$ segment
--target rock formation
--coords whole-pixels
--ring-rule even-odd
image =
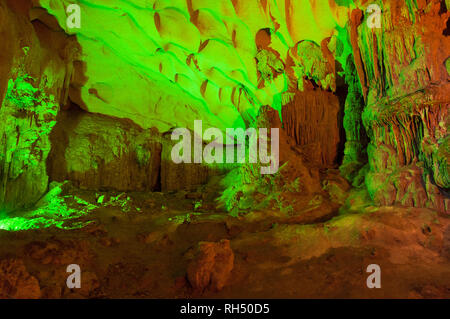
[[[228,281],[234,265],[234,255],[228,240],[224,240],[218,243],[205,242],[199,243],[198,250],[195,254],[194,260],[191,261],[187,270],[187,277],[190,283],[195,289],[202,290],[209,288],[218,291],[222,289]]]
[[[331,298],[407,298],[450,297],[449,107],[450,103],[450,0],[80,0],[0,0],[0,298],[222,298],[326,297]],[[275,174],[261,174],[262,161],[238,163],[174,163],[172,133],[179,127],[195,133],[194,120],[202,120],[204,130],[216,127],[221,134],[227,129],[274,128],[267,137],[258,132],[256,142],[273,142],[279,132],[279,171]],[[362,265],[379,264],[383,267],[383,289],[367,289]],[[83,284],[81,290],[66,287],[68,264],[78,264],[82,269]],[[240,143],[237,138],[218,145],[235,151]],[[79,16],[68,8],[75,3],[80,9]],[[190,148],[181,153],[196,151],[193,141]],[[203,136],[202,147],[212,141]]]
[[[197,0],[183,1],[122,1],[119,5],[106,1],[83,1],[81,5],[81,28],[72,28],[66,21],[68,0],[5,0],[0,2],[0,29],[5,49],[0,57],[1,136],[0,203],[5,212],[31,207],[47,190],[49,181],[71,180],[76,187],[92,190],[144,191],[171,191],[206,183],[210,176],[224,173],[228,168],[185,164],[177,166],[170,161],[170,132],[177,127],[193,128],[194,119],[202,119],[205,127],[234,128],[255,126],[266,105],[278,112],[289,146],[299,157],[290,157],[289,166],[306,165],[309,173],[320,184],[318,170],[340,166],[341,174],[357,188],[365,187],[375,205],[400,205],[432,208],[442,212],[448,211],[448,128],[449,80],[448,0],[374,1],[380,9],[380,28],[368,26],[374,14],[367,11],[368,1],[344,1],[224,0],[216,3]]]
[[[450,86],[448,81],[449,75],[444,66],[449,53],[450,41],[445,33],[446,23],[450,17],[445,1],[407,1],[379,3],[382,9],[382,27],[378,29],[367,29],[361,11],[354,11],[350,24],[351,41],[355,59],[355,63],[365,103],[361,118],[370,141],[367,148],[369,167],[366,177],[366,184],[373,201],[379,205],[390,205],[397,204],[418,207],[430,207],[443,212],[449,209],[448,191],[449,186],[448,173],[448,115]]]

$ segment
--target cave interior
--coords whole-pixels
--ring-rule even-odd
[[[118,0],[0,0],[0,298],[437,298],[450,298],[450,181],[449,168],[450,42],[450,0]],[[366,285],[367,265],[379,264],[383,272],[383,289],[369,289]],[[190,133],[181,164],[174,161],[173,151],[178,142],[172,137],[179,127]],[[225,139],[229,131],[255,129],[259,158],[252,162],[251,137]],[[81,289],[67,287],[67,265],[78,264],[84,276]],[[262,175],[262,139],[266,142],[270,159],[278,163],[276,171]],[[205,161],[207,149],[215,161]],[[199,146],[203,160],[195,161]],[[224,160],[230,149],[233,161]],[[247,154],[238,161],[239,149]]]

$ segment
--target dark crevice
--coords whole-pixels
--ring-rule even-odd
[[[449,36],[450,34],[450,17],[447,21],[446,25],[446,29],[444,29],[443,34],[445,36]]]
[[[163,159],[163,155],[162,148],[159,155],[160,162],[159,160],[159,167],[158,167],[156,183],[154,186],[154,191],[157,192],[161,192],[162,190],[162,171]],[[160,146],[162,147],[162,145]]]
[[[345,108],[345,103],[347,98],[348,92],[348,86],[341,86],[336,89],[336,94],[338,98],[340,107],[339,109],[338,116],[339,138],[338,150],[336,160],[337,165],[341,165],[344,157],[344,153],[346,140],[346,135],[343,120],[344,122]]]
[[[441,15],[447,13],[448,9],[446,5],[446,1],[445,0],[441,0],[440,2],[440,6],[439,15]]]

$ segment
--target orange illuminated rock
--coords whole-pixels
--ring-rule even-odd
[[[234,265],[234,254],[230,246],[229,240],[223,240],[217,243],[207,242],[200,242],[194,259],[189,265],[187,271],[187,277],[193,288],[202,291],[208,288],[218,291],[222,289],[229,279]]]
[[[0,261],[0,299],[36,299],[41,297],[41,292],[38,280],[29,274],[25,267],[22,260],[18,259],[5,259]]]

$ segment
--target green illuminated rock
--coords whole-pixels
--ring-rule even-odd
[[[76,34],[81,47],[82,53],[74,71],[76,80],[69,94],[70,98],[88,111],[124,118],[129,118],[144,128],[155,127],[163,132],[178,126],[192,128],[193,120],[201,118],[207,127],[246,127],[246,113],[256,114],[261,105],[276,105],[279,94],[287,89],[283,77],[266,81],[266,85],[259,87],[255,59],[258,53],[255,37],[258,31],[267,28],[275,30],[270,47],[280,53],[280,62],[289,59],[289,49],[302,40],[309,40],[320,44],[324,38],[333,36],[335,26],[344,26],[349,8],[332,3],[324,2],[271,0],[263,2],[254,0],[220,1],[193,0],[167,1],[162,0],[113,2],[104,0],[81,1],[81,29],[69,29],[66,23],[67,16],[65,9],[72,1],[58,0],[40,0],[39,4],[57,18],[60,25],[68,34]]]
[[[51,135],[51,139],[53,146],[49,158],[47,167],[51,179],[62,182],[66,180],[72,181],[74,186],[87,189],[96,190],[100,189],[122,191],[153,191],[158,189],[161,154],[161,143],[158,133],[153,130],[143,130],[133,123],[100,115],[74,110],[62,111],[54,130]]]
[[[4,203],[2,208],[8,210],[34,203],[46,191],[48,180],[46,173],[45,161],[50,150],[49,134],[56,123],[55,118],[59,107],[52,96],[48,97],[32,85],[33,80],[27,75],[19,75],[15,81],[9,80],[5,99],[0,110],[0,130],[1,134],[0,176],[1,180],[0,191],[0,203]]]
[[[38,201],[47,190],[48,180],[46,169],[46,162],[51,146],[49,135],[56,123],[56,118],[61,104],[66,104],[65,98],[68,84],[65,72],[66,67],[59,53],[64,51],[64,42],[67,36],[60,32],[54,32],[38,23],[34,25],[24,17],[26,9],[19,5],[10,7],[4,2],[0,2],[0,30],[2,41],[5,45],[0,56],[0,154],[0,213],[9,212],[17,209],[29,207]]]
[[[447,15],[443,1],[372,1],[381,8],[381,29],[369,28],[368,1],[208,0],[92,0],[74,1],[81,6],[81,28],[71,28],[66,24],[68,0],[0,1],[0,38],[4,46],[0,59],[0,209],[7,212],[32,206],[47,192],[49,180],[70,180],[81,188],[132,191],[174,190],[207,182],[208,176],[222,171],[222,167],[175,165],[170,158],[169,133],[178,126],[193,129],[194,120],[202,119],[204,127],[231,128],[257,126],[261,110],[270,105],[281,118],[290,168],[307,179],[302,186],[319,185],[318,167],[327,168],[340,166],[341,173],[354,187],[365,188],[376,205],[404,205],[449,211],[449,163],[448,112],[450,101]],[[225,202],[230,203],[239,191],[233,191]],[[251,207],[251,201],[243,200],[242,206]],[[81,116],[73,111],[78,107],[84,110]],[[245,172],[231,183],[247,177]],[[260,184],[252,178],[247,184]],[[311,186],[310,195],[318,189]]]

